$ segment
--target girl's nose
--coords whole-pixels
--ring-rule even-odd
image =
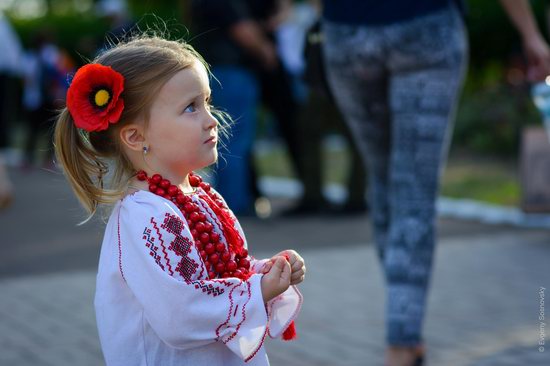
[[[215,128],[218,124],[218,122],[216,118],[210,113],[208,113],[206,119],[205,123],[205,127],[206,129],[210,129]]]

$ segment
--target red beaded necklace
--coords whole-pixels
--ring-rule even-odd
[[[220,240],[220,235],[212,230],[214,226],[191,198],[183,193],[180,188],[158,174],[148,177],[146,171],[140,170],[136,176],[139,181],[148,181],[149,191],[171,201],[179,208],[186,219],[192,235],[195,241],[195,245],[206,266],[210,279],[219,278],[236,277],[244,280],[249,278],[254,273],[250,268],[250,261],[247,251],[244,247],[244,241],[239,232],[234,226],[235,222],[231,216],[229,210],[220,196],[212,190],[209,184],[202,181],[201,177],[194,173],[190,173],[189,178],[190,185],[196,189],[200,187],[204,193],[199,193],[199,197],[206,202],[221,224],[228,248]]]

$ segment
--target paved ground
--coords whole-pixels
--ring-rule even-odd
[[[81,227],[74,226],[82,216],[61,175],[37,171],[25,174],[13,171],[18,190],[17,200],[11,209],[0,214],[1,245],[0,270],[0,365],[102,365],[92,305],[96,266],[102,229],[98,219]],[[425,328],[429,365],[550,365],[550,347],[539,353],[541,295],[540,287],[550,288],[550,231],[520,229],[504,226],[491,226],[452,220],[440,220],[440,236]],[[308,277],[301,287],[306,299],[298,322],[299,340],[289,343],[269,341],[267,347],[273,365],[382,365],[384,345],[384,287],[368,227],[368,217],[317,217],[298,219],[242,220],[253,252],[258,257],[267,256],[280,249],[295,247],[302,253],[308,264]],[[276,209],[287,203],[276,201]]]

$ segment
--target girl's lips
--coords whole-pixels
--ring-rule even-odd
[[[211,143],[215,143],[217,142],[217,138],[214,136],[211,137],[203,143],[206,144]]]

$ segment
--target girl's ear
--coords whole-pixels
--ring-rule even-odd
[[[128,124],[120,129],[119,134],[122,144],[131,150],[136,151],[142,151],[145,141],[145,139],[142,126],[137,124]]]

